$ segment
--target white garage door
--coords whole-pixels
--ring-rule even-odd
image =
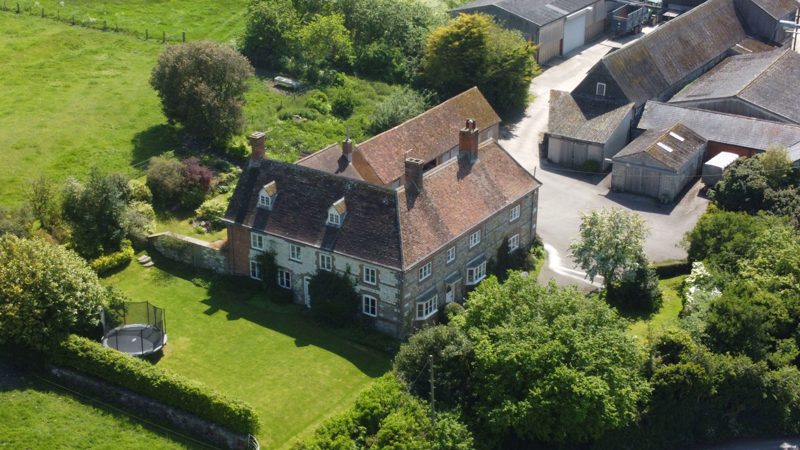
[[[566,54],[579,47],[583,46],[585,39],[586,19],[587,15],[586,12],[579,12],[576,16],[567,18],[564,30],[563,47],[562,54]]]

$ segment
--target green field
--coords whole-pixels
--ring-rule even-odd
[[[102,27],[104,23],[109,29],[120,28],[142,37],[147,29],[150,35],[160,39],[165,31],[171,40],[181,39],[181,32],[187,32],[187,40],[212,39],[222,41],[227,41],[237,38],[244,28],[244,16],[249,0],[228,0],[224,1],[206,0],[49,0],[23,0],[18,2],[25,13],[40,15],[43,8],[46,16],[72,21],[94,27]],[[16,1],[7,3],[9,8],[16,8]]]
[[[136,448],[159,449],[178,449],[186,447],[143,426],[138,421],[118,412],[112,413],[93,404],[79,401],[75,397],[51,390],[48,384],[29,375],[23,376],[0,363],[0,428],[0,448],[17,449],[65,449],[69,448],[96,449],[119,449]]]
[[[136,264],[105,280],[108,284],[118,288],[134,300],[147,300],[165,309],[169,342],[158,365],[204,383],[231,396],[245,400],[257,408],[262,420],[262,431],[259,438],[263,448],[287,448],[296,438],[308,435],[327,417],[350,406],[359,392],[389,368],[389,359],[387,355],[340,338],[303,315],[303,308],[296,305],[275,305],[268,301],[263,290],[252,288],[245,280],[230,280],[200,275],[188,268],[157,259],[158,268],[145,269]]]
[[[177,141],[173,129],[165,125],[157,96],[146,80],[161,48],[155,44],[142,42],[127,36],[72,27],[52,21],[0,12],[0,58],[3,76],[0,88],[0,150],[3,156],[3,168],[0,172],[0,205],[19,204],[29,181],[43,174],[61,181],[68,176],[84,177],[92,164],[106,170],[132,173],[131,165],[145,160],[150,156],[175,147]]]

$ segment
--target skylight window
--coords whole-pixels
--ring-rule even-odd
[[[676,139],[681,142],[685,142],[685,138],[681,136],[674,132],[670,131],[669,134],[672,137]]]
[[[670,153],[674,151],[674,149],[668,145],[661,142],[658,142],[657,145],[666,151]]]

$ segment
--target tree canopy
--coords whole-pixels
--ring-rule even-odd
[[[576,263],[586,272],[589,279],[593,281],[597,275],[603,276],[605,285],[609,286],[622,278],[627,274],[634,272],[645,258],[643,247],[648,230],[645,221],[637,214],[616,208],[591,211],[581,216],[580,237],[570,244],[570,252]]]
[[[98,312],[106,297],[106,292],[100,284],[97,276],[78,255],[73,252],[38,239],[30,240],[8,234],[0,237],[0,343],[10,343],[38,350],[44,350],[57,343],[72,332],[86,332],[88,328],[97,324],[99,319]]]
[[[164,113],[170,121],[182,124],[187,132],[196,137],[222,144],[244,128],[245,121],[243,110],[244,94],[248,88],[247,79],[255,73],[249,62],[234,49],[214,42],[199,41],[178,45],[169,46],[162,53],[151,74],[150,83],[159,95]]]
[[[496,111],[504,118],[523,111],[528,102],[528,91],[531,80],[540,71],[534,59],[535,47],[528,43],[519,32],[505,29],[496,24],[491,17],[483,14],[461,14],[449,23],[433,30],[427,39],[423,54],[422,75],[424,83],[445,98],[458,94],[474,86],[478,87]]]

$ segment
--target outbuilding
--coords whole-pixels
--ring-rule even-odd
[[[727,152],[721,152],[703,164],[702,173],[702,177],[703,183],[707,186],[713,186],[721,179],[728,166],[729,166],[739,158],[738,154]]]
[[[606,0],[476,0],[449,11],[454,15],[462,13],[483,13],[494,17],[497,22],[506,27],[520,31],[526,39],[538,45],[537,61],[542,64],[560,55],[565,55],[591,41],[603,32],[606,20]]]
[[[668,129],[646,131],[623,149],[613,158],[612,181],[612,190],[634,193],[656,198],[663,203],[669,203],[675,200],[687,184],[698,174],[707,144],[704,138],[687,127],[679,123]]]

